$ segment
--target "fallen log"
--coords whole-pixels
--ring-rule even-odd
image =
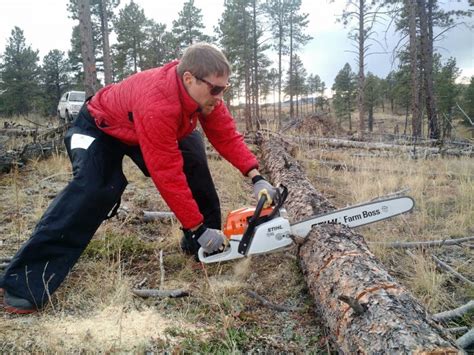
[[[453,245],[459,245],[467,241],[474,240],[474,235],[469,237],[454,239],[449,239],[429,241],[409,242],[370,242],[369,244],[381,245],[388,248],[396,248],[400,249],[407,248],[420,248],[435,247],[439,247]]]
[[[62,137],[57,139],[45,142],[28,143],[19,149],[8,151],[0,151],[0,173],[8,173],[15,167],[22,167],[30,160],[42,158],[41,159],[50,157],[54,153],[61,150],[65,147],[62,142]]]
[[[300,263],[310,292],[314,299],[318,314],[325,323],[334,342],[342,353],[421,353],[425,351],[442,351],[446,353],[458,353],[460,349],[451,337],[444,332],[428,315],[423,306],[385,270],[379,261],[370,251],[362,235],[356,233],[345,226],[327,224],[314,228],[299,248]],[[297,221],[335,208],[312,186],[298,163],[287,151],[291,150],[289,144],[283,141],[281,136],[270,136],[268,133],[257,137],[265,167],[273,183],[287,185],[289,192],[286,207],[290,220]],[[356,312],[357,304],[361,306]]]
[[[333,138],[319,138],[295,136],[285,136],[286,139],[297,144],[310,145],[325,146],[337,149],[340,148],[345,148],[360,149],[366,151],[392,151],[400,153],[406,153],[416,157],[427,157],[432,155],[453,156],[459,157],[463,156],[472,157],[474,153],[472,145],[461,148],[431,147],[422,147],[415,145],[402,145],[372,142],[364,142]]]

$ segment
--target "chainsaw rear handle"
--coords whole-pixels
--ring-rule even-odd
[[[257,225],[265,221],[270,220],[278,213],[280,209],[283,205],[288,195],[288,189],[284,185],[280,185],[276,190],[276,194],[274,199],[276,203],[271,214],[266,217],[264,217],[264,221],[260,220],[260,215],[265,205],[267,198],[266,194],[262,194],[257,204],[255,211],[253,215],[249,220],[247,228],[244,233],[238,247],[238,253],[243,255],[247,255],[250,245],[254,235],[255,228]]]

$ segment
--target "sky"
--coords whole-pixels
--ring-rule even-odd
[[[309,14],[309,23],[306,32],[314,38],[298,52],[308,74],[318,74],[325,83],[327,87],[331,87],[335,77],[346,62],[350,64],[353,71],[357,71],[356,55],[351,41],[347,37],[348,29],[335,21],[344,8],[345,0],[302,0],[302,12]],[[24,32],[27,44],[39,51],[40,59],[54,48],[67,52],[70,48],[71,29],[77,22],[68,18],[67,6],[68,0],[0,0],[0,54],[4,51],[8,39],[14,26],[20,27]],[[465,81],[474,74],[474,19],[466,19],[466,24],[453,29],[436,42],[435,46],[445,60],[450,57],[456,57],[458,67],[462,70],[460,80]],[[368,57],[366,70],[383,78],[398,65],[393,59],[392,51],[400,37],[391,30],[386,33],[386,28],[390,20],[386,19],[377,31],[377,40],[383,44],[385,48],[374,42],[372,52],[389,52],[385,54],[373,54]],[[173,20],[177,19],[185,0],[166,1],[162,0],[135,0],[144,10],[147,17],[152,18],[157,22],[166,24],[169,31]],[[194,5],[202,10],[203,20],[208,34],[213,34],[213,28],[222,14],[224,0],[195,0]],[[446,10],[465,8],[468,0],[438,0]],[[130,1],[121,0],[121,7]]]

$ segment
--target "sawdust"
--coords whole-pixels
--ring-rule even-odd
[[[50,349],[60,349],[64,351],[81,349],[87,351],[112,351],[117,348],[121,351],[145,350],[151,341],[163,340],[169,345],[173,344],[173,339],[166,334],[166,330],[173,327],[184,329],[188,332],[196,331],[195,327],[182,321],[171,319],[159,314],[155,309],[125,311],[121,306],[111,306],[90,317],[82,318],[75,316],[68,316],[59,319],[53,316],[43,319],[42,326],[44,330],[43,347]]]
[[[252,258],[248,257],[234,263],[233,269],[235,277],[239,280],[243,280],[246,279],[251,272],[251,259]]]

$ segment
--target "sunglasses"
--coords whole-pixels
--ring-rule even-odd
[[[226,86],[219,86],[215,85],[204,79],[196,76],[194,75],[195,78],[205,83],[209,87],[211,95],[216,96],[220,94],[222,91],[222,93],[226,93],[229,89],[231,85],[229,84],[231,83],[226,84]]]

